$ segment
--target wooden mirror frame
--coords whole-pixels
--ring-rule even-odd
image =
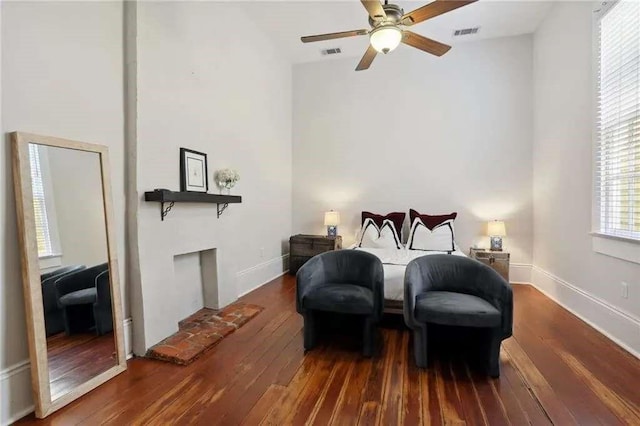
[[[33,392],[36,417],[43,418],[73,401],[126,370],[126,360],[120,287],[115,234],[114,229],[115,224],[113,211],[108,148],[104,146],[52,137],[13,131],[11,135],[13,158],[13,171],[16,202],[17,220],[22,259],[22,273]],[[29,143],[61,148],[97,153],[100,158],[107,249],[110,279],[114,335],[115,339],[116,362],[114,366],[83,383],[68,393],[52,401],[50,386],[48,358],[42,292],[37,244],[29,154]]]

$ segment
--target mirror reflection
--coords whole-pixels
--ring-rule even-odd
[[[117,364],[113,324],[110,277],[100,157],[99,153],[29,143],[29,153],[31,180],[43,303],[51,396],[54,400]]]

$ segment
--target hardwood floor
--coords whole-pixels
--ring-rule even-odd
[[[99,336],[91,332],[68,335],[61,333],[47,338],[47,351],[49,366],[49,373],[52,399],[58,398],[81,384],[116,365],[115,352],[115,340],[112,332]]]
[[[478,372],[467,362],[465,353],[450,351],[434,358],[429,370],[417,370],[411,356],[411,340],[408,331],[392,327],[381,330],[384,344],[380,355],[371,359],[362,359],[358,347],[338,338],[304,355],[302,350],[301,319],[295,311],[293,278],[286,275],[241,298],[243,302],[259,304],[267,309],[191,365],[184,367],[146,359],[132,359],[128,371],[44,420],[38,421],[31,416],[23,419],[22,423],[67,425],[78,424],[164,424],[279,425],[286,424],[387,425],[396,424],[543,425],[640,424],[640,361],[629,354],[530,286],[514,285],[515,309],[514,336],[503,343],[501,358],[501,378],[491,379]]]

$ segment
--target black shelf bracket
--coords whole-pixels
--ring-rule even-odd
[[[217,204],[217,217],[219,218],[229,205],[229,203],[225,203],[221,204]]]
[[[164,219],[172,208],[174,206],[175,202],[173,201],[171,201],[166,209],[165,210],[164,204],[165,206],[165,202],[161,202],[161,220],[164,221]]]

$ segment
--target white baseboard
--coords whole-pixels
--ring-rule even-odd
[[[28,359],[17,363],[1,371],[0,372],[0,395],[2,395],[2,400],[0,400],[0,425],[8,425],[13,423],[25,416],[34,411],[31,383],[30,364]],[[133,356],[131,344],[132,338],[132,322],[131,318],[127,318],[124,322],[124,327],[125,347],[128,360]]]
[[[622,310],[576,286],[534,265],[532,271],[532,285],[553,300],[603,334],[636,357],[640,359],[640,319]]]
[[[289,254],[286,254],[279,257],[269,260],[237,273],[237,285],[239,297],[244,295],[281,276],[288,271],[288,264]]]
[[[614,306],[607,302],[535,265],[528,264],[510,263],[510,282],[516,284],[531,284],[548,297],[606,336],[621,347],[636,357],[640,359],[640,319]]]
[[[1,412],[0,424],[5,425],[11,424],[34,410],[32,395],[30,368],[30,364],[29,360],[24,360],[0,371],[0,393],[2,396],[0,414]]]
[[[516,263],[511,263],[509,270],[509,277],[511,283],[525,284],[531,284],[532,280],[532,264]]]

